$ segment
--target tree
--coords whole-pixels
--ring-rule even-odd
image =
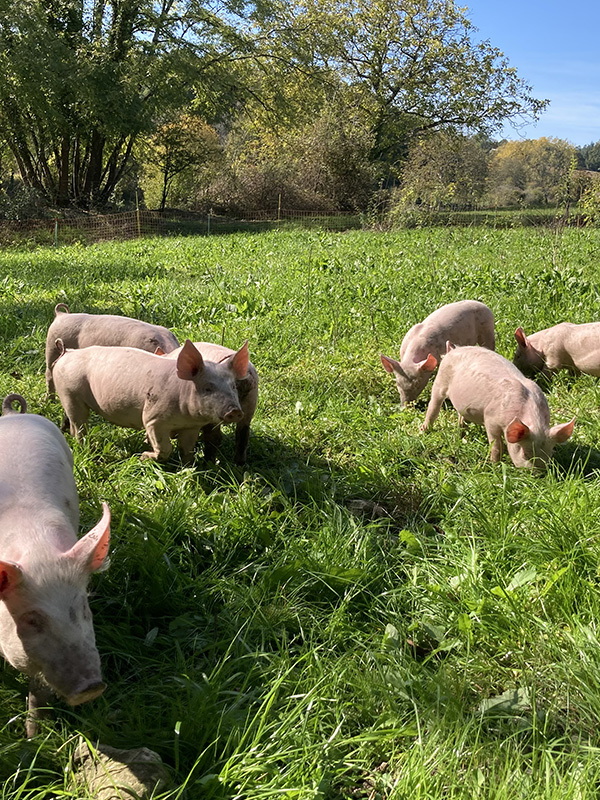
[[[594,171],[600,171],[600,141],[578,148],[578,155],[581,168]]]
[[[566,141],[556,138],[543,137],[537,140],[509,141],[502,143],[493,153],[490,164],[489,181],[489,196],[492,203],[501,206],[521,204],[532,205],[556,203],[564,192],[564,188],[569,182],[569,177],[576,154],[575,147]]]
[[[548,103],[532,96],[531,87],[524,82],[500,51],[487,41],[477,42],[474,38],[474,27],[465,15],[465,10],[455,6],[453,0],[315,0],[308,6],[298,0],[299,5],[307,10],[303,13],[298,12],[298,24],[303,24],[316,35],[314,47],[326,68],[342,78],[352,96],[352,102],[360,105],[367,111],[374,138],[371,157],[387,164],[397,164],[405,157],[409,141],[422,132],[451,128],[461,131],[495,131],[507,120],[536,119]]]
[[[219,159],[221,155],[221,147],[217,132],[199,117],[188,114],[183,114],[171,121],[163,123],[149,139],[144,149],[147,176],[150,186],[158,185],[158,192],[154,191],[160,209],[165,210],[169,193],[176,178],[187,171],[199,172],[210,160]]]
[[[415,142],[403,167],[402,172],[401,188],[396,201],[405,206],[418,203],[429,209],[456,205],[463,208],[475,205],[479,202],[485,190],[488,167],[488,155],[476,138],[441,132]]]
[[[245,54],[244,36],[232,27],[236,17],[233,9],[221,6],[221,17],[194,0],[73,0],[31,0],[19,4],[0,0],[0,131],[8,141],[25,184],[42,192],[49,202],[65,205],[71,201],[85,206],[106,204],[130,160],[136,139],[152,130],[157,118],[172,109],[195,102],[200,76],[210,75],[216,90],[215,74],[224,75],[227,61]]]

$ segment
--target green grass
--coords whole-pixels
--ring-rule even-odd
[[[60,406],[44,397],[44,337],[58,301],[77,311],[126,314],[169,326],[179,336],[239,346],[246,338],[262,383],[246,469],[232,467],[232,434],[227,434],[218,465],[182,468],[176,455],[164,466],[139,461],[144,435],[96,420],[84,443],[72,442],[84,531],[97,521],[103,499],[113,511],[111,569],[93,579],[91,602],[108,690],[99,700],[71,710],[57,701],[53,718],[33,742],[23,741],[25,679],[0,665],[0,783],[2,800],[83,796],[69,784],[69,762],[79,734],[115,747],[147,746],[158,751],[173,773],[173,797],[224,800],[243,798],[411,799],[416,798],[597,798],[600,782],[600,462],[597,379],[557,375],[548,392],[553,424],[577,416],[574,438],[557,449],[550,471],[541,478],[489,460],[484,430],[471,425],[461,439],[453,410],[445,408],[430,432],[419,434],[430,388],[413,407],[401,410],[393,383],[379,363],[379,352],[395,356],[409,327],[443,303],[472,297],[486,302],[496,313],[498,351],[512,358],[516,325],[530,332],[565,319],[580,322],[600,319],[600,232],[434,228],[393,233],[285,231],[5,252],[0,257],[0,395],[20,391],[34,411],[60,422]]]

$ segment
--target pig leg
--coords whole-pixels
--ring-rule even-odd
[[[199,434],[199,430],[196,428],[179,431],[177,434],[178,446],[182,462],[187,465],[193,463],[194,459],[194,453]]]
[[[31,738],[39,733],[39,724],[40,720],[47,718],[49,713],[46,707],[50,704],[51,698],[51,690],[35,678],[31,678],[30,682],[28,698],[28,711],[25,725],[27,738]]]
[[[45,376],[47,387],[47,391],[49,399],[55,399],[55,389],[54,382],[52,376],[52,372],[50,368],[47,368],[46,371]]]
[[[62,426],[62,431],[66,430],[66,425],[69,425],[70,432],[73,437],[80,439],[82,434],[85,432],[85,428],[89,418],[89,409],[86,404],[72,396],[68,396],[61,400],[64,411]]]
[[[250,433],[250,426],[247,424],[240,424],[236,425],[235,438],[235,446],[234,463],[238,465],[242,465],[246,463],[247,449]]]
[[[140,455],[141,461],[150,458],[161,461],[166,461],[171,454],[173,449],[170,438],[170,430],[160,426],[160,423],[146,423],[145,428],[149,444],[154,449],[144,452]]]
[[[213,425],[207,425],[202,428],[204,455],[206,461],[213,462],[216,460],[217,454],[222,441],[222,433],[221,426]]]
[[[490,460],[494,463],[499,462],[502,456],[503,452],[502,429],[489,423],[485,423],[486,432],[488,437],[488,440],[491,445]]]
[[[435,380],[433,386],[432,393],[426,414],[425,419],[420,428],[421,431],[425,431],[437,418],[441,409],[443,402],[447,396],[447,391],[446,387],[441,385],[440,380]]]

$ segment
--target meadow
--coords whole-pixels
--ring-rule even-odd
[[[59,301],[76,311],[123,314],[170,327],[180,339],[215,341],[237,349],[246,338],[261,381],[246,468],[233,467],[233,432],[226,432],[219,462],[182,468],[176,452],[165,466],[139,460],[144,433],[115,427],[96,418],[83,442],[72,441],[83,531],[98,521],[102,499],[109,502],[113,515],[110,569],[92,578],[90,602],[108,690],[98,700],[72,709],[58,701],[38,738],[24,739],[26,679],[0,664],[0,797],[4,800],[88,797],[71,785],[71,756],[80,736],[124,749],[143,745],[157,751],[172,772],[172,791],[161,797],[215,800],[253,799],[394,800],[436,798],[597,798],[600,785],[600,384],[596,378],[558,374],[547,389],[553,424],[577,417],[573,439],[557,447],[550,470],[541,477],[514,468],[508,459],[492,465],[484,429],[469,425],[461,438],[455,412],[447,405],[430,432],[419,433],[432,384],[413,407],[401,408],[393,381],[380,364],[379,353],[396,357],[407,328],[444,303],[473,297],[487,303],[496,315],[497,351],[512,359],[517,324],[529,333],[566,319],[580,323],[600,319],[600,231],[538,228],[498,230],[472,227],[375,232],[274,231],[0,252],[0,397],[14,391],[26,396],[30,409],[60,423],[61,405],[45,396],[44,338]]]

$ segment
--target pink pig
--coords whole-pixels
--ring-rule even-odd
[[[29,737],[37,732],[37,721],[42,715],[38,708],[48,703],[51,689],[73,706],[100,696],[104,689],[86,589],[90,574],[103,568],[108,550],[110,530],[110,511],[105,503],[101,521],[86,535],[78,541],[79,505],[73,473],[73,459],[64,437],[53,423],[38,415],[23,413],[27,406],[20,395],[9,395],[3,402],[0,423],[0,565],[0,652],[10,664],[30,677],[29,710],[26,728]],[[20,403],[22,413],[15,413],[11,407],[14,401]]]
[[[453,348],[448,342],[449,351],[443,358],[432,389],[432,395],[421,430],[426,430],[437,418],[444,400],[448,397],[458,413],[461,426],[464,421],[484,425],[491,445],[491,461],[498,462],[503,452],[502,436],[506,441],[509,454],[514,466],[541,469],[546,467],[556,443],[565,442],[572,434],[575,420],[549,428],[550,415],[547,401],[541,389],[532,381],[524,377],[514,364],[491,350],[470,346]]]
[[[250,432],[250,424],[256,409],[258,398],[258,376],[254,365],[248,360],[247,373],[245,377],[236,379],[236,390],[243,415],[236,424],[234,462],[240,466],[246,462],[247,450]],[[203,342],[193,342],[194,346],[206,361],[218,363],[229,363],[237,352],[221,345]],[[222,439],[221,425],[210,424],[202,428],[205,458],[210,461],[216,458],[217,451]],[[170,359],[178,358],[180,349],[170,352],[166,357]],[[157,354],[164,354],[158,349]]]
[[[130,347],[107,347],[93,346],[78,350],[67,350],[54,364],[53,377],[58,395],[69,420],[72,435],[79,437],[84,429],[91,409],[115,425],[145,430],[152,449],[142,454],[142,458],[167,460],[172,451],[171,438],[176,436],[184,463],[191,463],[200,431],[204,426],[238,423],[243,417],[235,381],[245,378],[248,370],[248,351],[246,342],[233,356],[222,363],[206,362],[190,340],[187,340],[173,360]]]
[[[52,366],[61,354],[55,342],[60,339],[66,349],[77,349],[96,345],[107,346],[124,346],[135,347],[153,353],[158,346],[166,353],[179,347],[179,342],[173,333],[165,327],[148,323],[137,319],[115,315],[78,313],[69,313],[68,307],[62,303],[55,306],[55,318],[48,329],[46,343],[46,381],[49,393],[53,394],[55,390],[52,377]]]
[[[402,404],[414,401],[423,391],[437,366],[441,356],[446,350],[446,341],[449,340],[458,345],[480,345],[494,351],[495,346],[494,315],[484,303],[472,300],[464,300],[445,305],[431,313],[424,321],[413,326],[407,333],[402,341],[400,353],[401,360],[397,361],[384,355],[380,356],[384,369],[394,375]]]
[[[531,376],[539,371],[548,376],[553,372],[564,368],[577,373],[584,373],[600,377],[600,322],[578,324],[563,322],[554,326],[530,335],[526,336],[522,327],[518,327],[515,332],[517,347],[512,361],[525,374]]]

